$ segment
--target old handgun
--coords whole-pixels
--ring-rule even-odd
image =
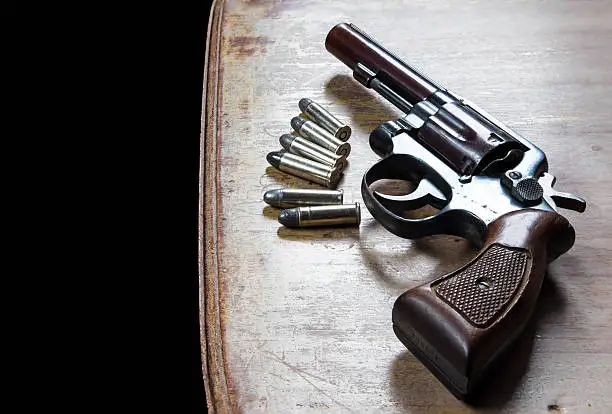
[[[570,249],[575,241],[574,228],[557,211],[559,207],[583,212],[587,205],[581,197],[553,190],[555,177],[549,174],[546,156],[539,148],[472,103],[437,84],[398,58],[352,24],[341,23],[328,33],[325,43],[326,49],[350,68],[355,79],[363,85],[374,90],[407,115],[402,118],[384,123],[370,133],[370,146],[382,159],[365,173],[361,188],[363,199],[372,216],[387,229],[398,236],[411,239],[437,234],[462,236],[482,249],[471,261],[456,271],[403,293],[394,303],[392,318],[394,332],[406,347],[416,356],[459,398],[466,398],[496,358],[522,331],[534,309],[548,263]],[[408,180],[417,186],[409,195],[390,195],[371,189],[372,184],[382,179]],[[417,209],[429,205],[439,211],[425,218],[408,218],[402,211]]]

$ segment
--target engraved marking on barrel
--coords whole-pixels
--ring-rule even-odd
[[[494,320],[495,316],[506,306],[520,285],[524,275],[529,255],[526,251],[507,248],[499,245],[492,245],[479,259],[457,274],[451,275],[433,287],[438,296],[455,308],[467,319],[472,323],[479,326],[486,325]]]

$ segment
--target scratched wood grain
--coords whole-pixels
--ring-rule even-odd
[[[382,2],[330,1],[217,1],[213,5],[208,34],[201,144],[200,259],[201,338],[204,376],[209,409],[219,412],[503,412],[612,412],[612,220],[612,166],[612,2],[511,1],[386,1]],[[457,268],[475,252],[465,241],[443,235],[410,242],[388,233],[363,208],[361,228],[297,230],[285,229],[276,222],[278,211],[262,203],[263,191],[281,187],[317,187],[270,168],[264,156],[279,147],[278,136],[291,131],[289,120],[299,112],[297,102],[302,96],[314,99],[353,127],[352,152],[342,183],[346,202],[362,201],[359,189],[362,173],[378,159],[368,146],[368,133],[380,123],[401,116],[396,109],[353,80],[347,68],[324,49],[325,35],[337,22],[353,22],[387,47],[444,85],[484,107],[538,145],[548,156],[551,172],[557,176],[557,189],[583,195],[589,204],[586,213],[563,212],[578,231],[574,249],[551,264],[538,309],[524,336],[487,384],[482,399],[471,406],[456,400],[396,339],[391,328],[391,308],[396,297],[408,289]]]

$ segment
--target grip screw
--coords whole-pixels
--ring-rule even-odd
[[[476,281],[476,285],[482,290],[487,290],[491,288],[493,284],[492,283],[491,279],[485,276],[481,276],[483,277],[479,277]]]

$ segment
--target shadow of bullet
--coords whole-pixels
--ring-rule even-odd
[[[267,206],[263,208],[262,212],[265,217],[270,219],[277,220],[281,210],[277,208],[275,208],[271,206]]]
[[[288,240],[308,242],[314,240],[347,239],[359,239],[359,227],[353,226],[345,226],[323,227],[316,228],[312,227],[308,228],[291,228],[282,226],[278,228],[277,233],[278,237]]]

